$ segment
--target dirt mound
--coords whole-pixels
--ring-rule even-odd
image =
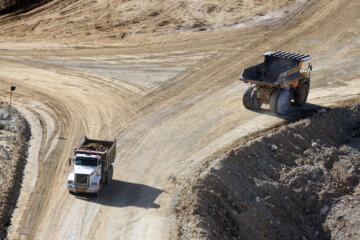
[[[360,189],[359,184],[360,160],[360,139],[356,138],[360,114],[360,105],[352,108],[331,110],[327,112],[317,113],[313,117],[289,125],[277,131],[250,142],[232,151],[222,158],[209,163],[207,167],[198,171],[196,178],[190,180],[182,191],[179,202],[175,210],[178,220],[178,238],[183,239],[203,238],[210,239],[359,239],[360,235],[358,215],[360,211],[360,203],[359,199]]]
[[[0,134],[0,239],[5,239],[7,228],[10,224],[10,218],[16,203],[21,185],[23,172],[25,166],[28,146],[28,142],[30,138],[30,128],[27,122],[16,110],[12,108],[9,120],[8,121],[8,104],[0,103],[0,123],[1,127]]]
[[[81,149],[95,151],[101,151],[103,152],[108,150],[109,148],[109,147],[102,145],[98,143],[88,143],[90,144],[83,145],[79,148]]]
[[[48,39],[54,40],[61,38],[74,38],[84,40],[93,36],[111,39],[122,39],[130,35],[141,34],[148,34],[157,35],[176,31],[193,29],[198,30],[210,29],[216,27],[235,25],[243,22],[256,15],[263,16],[270,10],[291,4],[290,0],[279,0],[275,2],[262,0],[255,1],[238,1],[232,0],[207,2],[194,0],[186,1],[166,1],[158,0],[152,1],[142,0],[122,1],[118,0],[108,1],[85,0],[81,1],[72,1],[55,0],[51,1],[40,1],[39,7],[25,13],[21,12],[0,17],[0,29],[5,37],[20,37]]]

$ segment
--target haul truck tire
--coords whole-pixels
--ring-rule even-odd
[[[245,107],[246,108],[250,110],[252,109],[251,103],[251,99],[250,97],[252,92],[254,88],[255,87],[249,86],[251,87],[247,87],[243,95],[243,104]]]
[[[277,113],[277,101],[279,93],[279,91],[280,90],[276,89],[271,93],[270,97],[270,101],[269,103],[270,107],[270,111],[275,112],[273,113]]]
[[[251,109],[254,110],[260,110],[262,103],[258,100],[257,95],[258,90],[255,86],[251,92],[250,97],[250,101]]]
[[[281,115],[284,115],[288,113],[291,105],[291,97],[290,90],[286,88],[285,89],[281,89],[279,95],[277,99],[277,105],[276,110],[277,108],[277,113]]]
[[[310,87],[310,83],[308,82],[305,83],[297,87],[294,92],[294,104],[298,106],[302,106],[306,103],[309,92]]]

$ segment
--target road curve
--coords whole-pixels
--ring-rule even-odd
[[[91,48],[55,47],[51,49],[15,51],[19,43],[0,43],[0,89],[5,91],[11,83],[17,85],[14,104],[31,112],[39,119],[43,131],[38,163],[38,177],[33,191],[16,226],[10,226],[9,239],[79,239],[170,239],[175,221],[172,210],[182,183],[188,179],[201,161],[240,138],[285,121],[265,109],[259,112],[245,110],[240,100],[245,85],[236,81],[243,67],[258,62],[263,51],[277,49],[312,54],[314,66],[312,88],[308,101],[315,106],[328,106],[359,95],[360,77],[359,56],[360,2],[356,0],[343,1],[339,0],[327,1],[311,1],[290,17],[269,23],[260,22],[245,28],[175,34],[148,40],[145,45]],[[99,197],[69,195],[66,188],[67,175],[70,171],[66,161],[71,155],[71,149],[85,136],[109,139],[116,137],[118,142],[114,176],[114,180]]]

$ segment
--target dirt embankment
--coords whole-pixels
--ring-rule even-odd
[[[189,181],[182,191],[176,210],[178,225],[177,234],[179,239],[314,239],[360,239],[359,223],[360,205],[359,197],[360,193],[359,179],[360,167],[360,104],[352,108],[344,108],[321,112],[307,119],[289,125],[267,135],[254,140],[232,151],[222,158],[208,163],[197,173],[197,177]]]
[[[0,0],[0,14],[2,13],[6,13],[29,6],[29,5],[38,1],[34,0]]]
[[[5,239],[7,228],[10,224],[10,218],[16,203],[21,185],[24,167],[25,167],[28,147],[28,142],[30,138],[31,134],[29,125],[25,119],[13,108],[11,110],[11,114],[8,121],[8,105],[1,102],[0,107],[0,239]]]
[[[32,9],[24,10],[6,15],[0,16],[0,29],[3,33],[3,38],[32,39],[67,39],[73,39],[92,40],[102,38],[113,40],[120,40],[132,35],[147,34],[154,36],[181,30],[186,30],[190,29],[201,30],[225,26],[235,26],[244,22],[255,16],[263,17],[271,10],[290,5],[295,1],[283,0],[271,1],[263,0],[251,1],[245,0],[207,1],[192,0],[184,1],[169,1],[157,0],[153,1],[143,0],[132,0],[128,1],[118,0],[84,0],[80,1],[42,0]]]

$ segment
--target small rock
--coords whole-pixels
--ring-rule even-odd
[[[317,148],[318,147],[318,143],[316,142],[312,142],[311,146],[314,148]]]
[[[279,148],[274,144],[271,145],[271,150],[274,151],[275,151]]]
[[[318,110],[318,113],[326,113],[328,111],[324,108],[320,108],[322,109]]]

